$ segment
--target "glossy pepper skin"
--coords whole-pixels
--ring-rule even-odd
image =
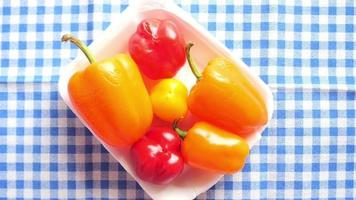
[[[179,175],[182,171],[184,166],[184,162],[180,152],[181,139],[179,137],[171,128],[161,127],[154,127],[141,139],[134,144],[131,149],[131,155],[133,159],[135,167],[136,174],[143,180],[153,183],[158,184],[166,184],[170,182]]]
[[[185,43],[182,35],[173,21],[167,19],[163,20],[152,18],[144,20],[139,24],[135,33],[131,37],[129,41],[129,50],[130,54],[144,74],[151,79],[172,78],[177,72],[185,63]]]
[[[159,118],[165,121],[169,122],[173,122],[175,119],[182,118],[186,115],[188,109],[187,104],[188,91],[184,84],[180,81],[176,79],[163,79],[154,86],[150,94],[153,110],[154,114]]]
[[[245,160],[249,153],[249,146],[245,140],[237,135],[229,132],[205,122],[198,122],[193,125],[193,127],[187,131],[189,132],[185,132],[175,127],[180,136],[184,137],[181,149],[183,157],[186,163],[194,167],[205,170],[218,173],[231,174],[240,170],[244,167]]]
[[[69,40],[81,48],[90,61],[92,63],[84,69],[73,74],[68,83],[68,93],[73,106],[83,119],[102,141],[112,146],[119,147],[131,145],[144,135],[149,128],[153,117],[152,108],[148,94],[138,69],[136,65],[129,55],[123,54],[119,54],[113,57],[100,61],[96,62],[85,45],[70,35],[64,35],[62,39],[65,41]]]
[[[196,84],[192,89],[188,98],[188,108],[193,114],[210,123],[246,138],[258,128],[266,124],[268,120],[268,116],[266,104],[261,94],[247,75],[238,68],[237,68],[233,62],[225,58],[216,58],[210,61],[202,73],[199,72],[189,53],[192,44],[189,44],[187,48],[187,53],[188,61],[193,72],[197,76],[198,80]]]

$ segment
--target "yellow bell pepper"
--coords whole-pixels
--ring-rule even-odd
[[[173,122],[173,120],[184,117],[186,114],[188,109],[187,106],[187,101],[188,91],[184,84],[180,81],[176,79],[163,79],[153,87],[150,96],[152,104],[153,109],[153,113],[159,118],[165,121],[169,122]]]

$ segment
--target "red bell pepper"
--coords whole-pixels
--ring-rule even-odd
[[[185,52],[185,44],[183,36],[179,31],[177,26],[170,20],[163,20],[152,18],[143,20],[138,26],[136,32],[131,37],[129,41],[129,51],[131,56],[144,74],[151,79],[156,79],[169,78],[173,77],[184,64],[186,59]]]
[[[131,155],[133,159],[135,167],[136,174],[143,180],[153,183],[158,184],[166,184],[170,182],[182,172],[184,166],[184,162],[180,152],[181,139],[177,134],[172,128],[154,127],[142,138],[133,145],[131,149]]]

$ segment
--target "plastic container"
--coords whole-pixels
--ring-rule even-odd
[[[273,110],[273,97],[271,91],[263,81],[256,75],[252,73],[246,65],[234,55],[232,55],[226,47],[213,37],[186,12],[169,0],[142,0],[131,3],[127,8],[103,33],[103,35],[93,42],[89,47],[98,60],[115,55],[120,52],[128,52],[127,44],[130,36],[134,33],[139,22],[143,19],[149,17],[164,18],[168,18],[176,22],[184,36],[186,41],[193,41],[195,45],[192,49],[192,53],[195,60],[200,67],[205,67],[208,61],[217,56],[224,56],[234,61],[238,67],[251,77],[257,87],[263,95],[268,107],[269,120],[271,119]],[[103,143],[77,113],[73,107],[69,98],[67,87],[68,81],[72,74],[79,70],[83,69],[89,64],[86,58],[79,52],[79,56],[67,66],[63,67],[60,76],[58,87],[60,95],[67,104],[83,123],[104,146],[111,154],[140,185],[153,199],[180,199],[178,200],[192,199],[201,193],[206,191],[216,183],[217,183],[222,176],[221,174],[216,174],[192,168],[186,165],[183,173],[170,184],[162,186],[153,184],[140,180],[135,174],[129,154],[129,149],[120,149],[114,148]],[[178,73],[176,77],[185,83],[189,90],[197,81],[186,64]],[[251,148],[261,137],[261,133],[265,127],[262,127],[249,138],[248,142]]]

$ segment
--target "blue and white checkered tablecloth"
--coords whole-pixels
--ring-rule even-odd
[[[232,176],[227,176],[207,192],[200,195],[197,199],[277,199],[316,199],[323,198],[356,199],[355,110],[356,44],[356,3],[352,0],[301,1],[297,0],[283,1],[201,1],[176,0],[177,3],[237,55],[241,57],[274,91],[276,109],[273,119],[258,145],[254,147],[243,171]],[[0,198],[55,199],[111,198],[130,199],[149,199],[140,187],[90,134],[63,102],[57,91],[59,69],[66,66],[79,52],[73,45],[61,45],[60,38],[62,33],[71,32],[89,43],[117,17],[128,5],[128,1],[44,1],[0,0]]]

